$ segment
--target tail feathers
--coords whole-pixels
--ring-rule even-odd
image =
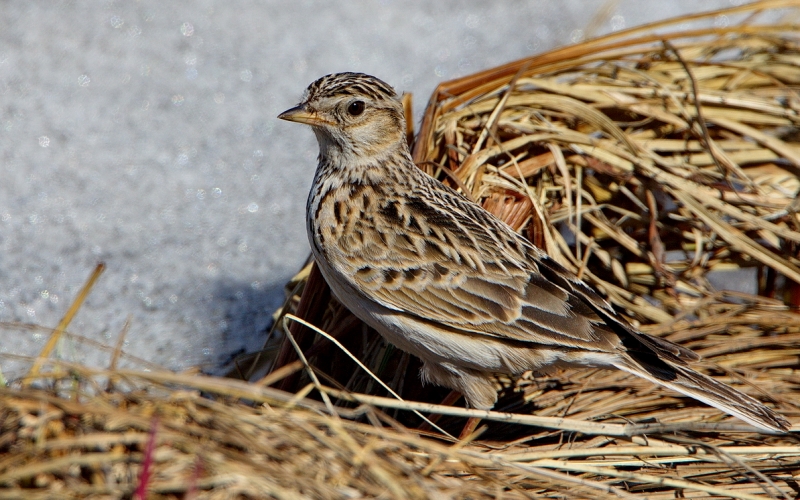
[[[782,416],[777,414],[755,399],[735,389],[712,378],[694,371],[687,367],[666,362],[674,376],[665,376],[664,367],[650,367],[646,365],[642,365],[632,360],[622,360],[613,365],[619,369],[631,373],[705,403],[740,419],[758,428],[769,431],[786,432],[792,425]]]

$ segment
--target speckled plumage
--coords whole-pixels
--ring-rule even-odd
[[[690,369],[685,363],[698,358],[692,351],[667,341],[638,332],[623,319],[596,292],[494,216],[415,167],[407,147],[402,106],[390,86],[376,78],[358,73],[342,73],[325,76],[309,86],[300,105],[283,113],[280,118],[312,125],[320,146],[319,162],[307,205],[307,231],[312,250],[321,271],[337,298],[353,313],[383,335],[389,342],[423,360],[422,378],[462,392],[471,407],[489,409],[497,402],[493,374],[519,374],[528,370],[544,371],[556,367],[582,365],[619,368],[709,404],[766,430],[787,430],[787,421],[751,397]]]

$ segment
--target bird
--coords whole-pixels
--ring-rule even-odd
[[[421,380],[460,392],[470,408],[489,410],[497,403],[496,375],[532,372],[546,373],[559,368],[582,366],[619,369],[713,406],[764,431],[783,432],[791,427],[787,420],[757,400],[688,366],[700,357],[688,348],[637,330],[594,289],[481,206],[422,171],[412,159],[405,133],[405,114],[398,95],[389,84],[365,73],[348,72],[325,75],[309,85],[298,105],[280,114],[278,118],[311,126],[319,146],[318,162],[306,206],[306,228],[311,249],[320,271],[337,300],[396,347],[421,359]]]

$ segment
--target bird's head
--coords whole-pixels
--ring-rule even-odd
[[[320,155],[324,159],[351,164],[378,160],[407,147],[405,137],[405,119],[402,105],[392,87],[377,78],[361,73],[338,73],[325,76],[312,83],[307,89],[300,104],[280,114],[281,119],[310,125],[314,131],[320,146]]]

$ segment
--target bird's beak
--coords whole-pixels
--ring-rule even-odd
[[[278,116],[279,119],[316,126],[321,125],[328,125],[332,123],[319,116],[316,112],[307,110],[302,104],[285,111]]]

